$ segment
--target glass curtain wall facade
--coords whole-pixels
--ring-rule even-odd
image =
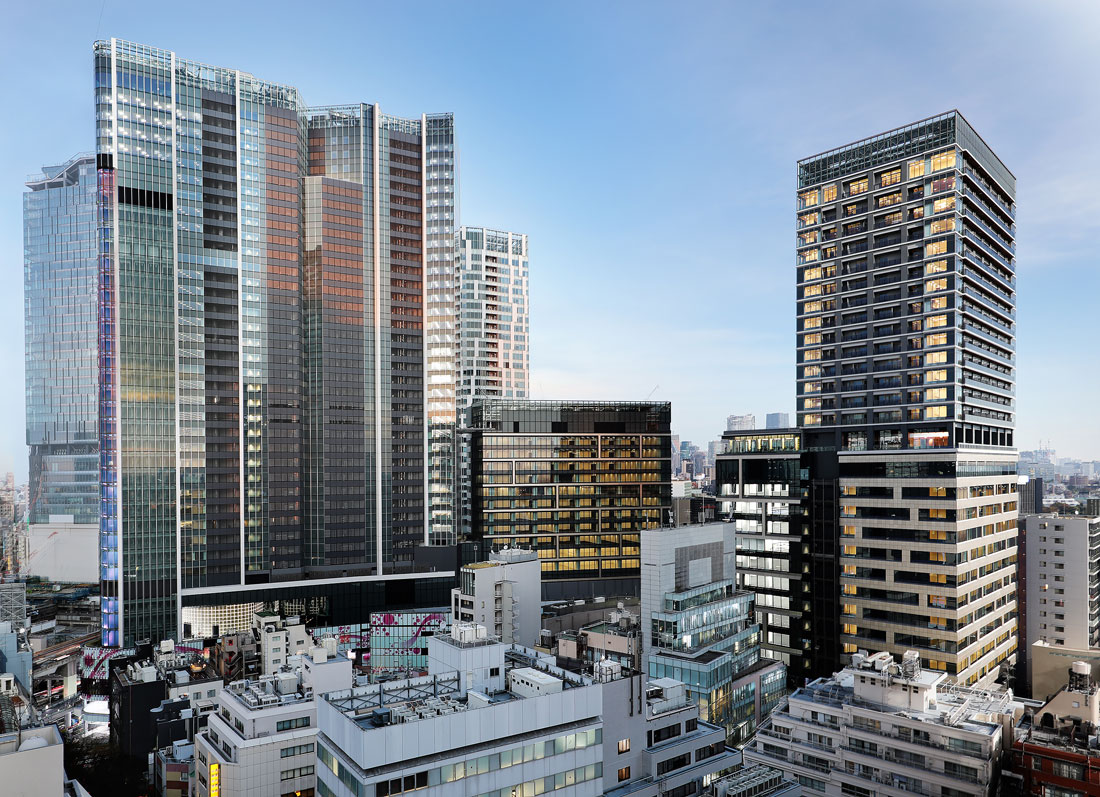
[[[1016,654],[1016,506],[1014,430],[1015,384],[1015,178],[957,110],[799,161],[796,222],[797,268],[797,413],[806,451],[815,453],[811,477],[812,529],[832,535],[824,544],[835,553],[835,569],[814,574],[823,584],[832,578],[842,593],[839,622],[843,657],[860,650],[921,651],[924,666],[949,673],[968,683],[991,681]]]
[[[265,583],[411,571],[414,547],[427,539],[425,369],[425,125],[432,129],[436,145],[454,133],[450,114],[406,119],[385,115],[374,105],[308,108],[294,87],[268,83],[243,72],[183,60],[170,52],[113,39],[96,43],[96,235],[99,479],[103,644],[177,635],[182,597]],[[454,171],[441,164],[428,181],[431,204],[454,216]],[[438,257],[453,262],[453,227],[442,221]]]
[[[498,545],[537,550],[541,561],[544,599],[635,593],[640,569],[640,531],[660,527],[671,511],[671,463],[670,404],[659,402],[565,402],[475,398],[470,410],[473,537]]]
[[[530,355],[529,340],[529,274],[528,243],[526,235],[483,228],[462,227],[458,239],[459,275],[459,345],[456,387],[461,423],[468,426],[469,407],[475,397],[527,398],[529,388]],[[470,460],[468,441],[461,441],[458,460],[459,484],[457,488],[463,532],[468,536],[471,530]]]
[[[33,524],[50,522],[51,518],[94,526],[99,523],[97,369],[96,171],[94,155],[79,155],[57,166],[48,166],[26,184],[29,190],[23,195],[25,332],[26,438],[29,450],[28,521]]]

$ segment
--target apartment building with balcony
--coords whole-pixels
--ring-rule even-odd
[[[988,797],[996,792],[1002,753],[1012,746],[1012,726],[1025,710],[1008,691],[989,691],[949,684],[946,675],[921,668],[919,653],[906,653],[899,665],[889,653],[854,656],[852,664],[829,678],[818,679],[795,691],[762,725],[751,747],[744,750],[746,764],[763,764],[778,768],[802,786],[803,794],[836,797]]]

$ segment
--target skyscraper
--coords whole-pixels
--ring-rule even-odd
[[[23,196],[26,396],[26,437],[30,452],[28,522],[37,526],[52,521],[80,524],[91,541],[97,536],[99,515],[96,357],[97,353],[96,174],[94,155],[78,155],[59,165],[43,167],[42,174],[27,182],[28,191]]]
[[[103,644],[177,635],[188,606],[263,600],[272,594],[321,604],[334,601],[337,579],[411,570],[413,547],[427,540],[424,304],[424,252],[453,261],[454,188],[452,115],[398,118],[365,104],[309,109],[295,88],[179,58],[170,52],[113,39],[95,44],[98,277],[98,358]],[[446,586],[425,578],[358,585],[355,601],[409,601],[436,585],[445,604]],[[338,582],[344,604],[351,584]]]
[[[766,429],[779,429],[789,427],[790,423],[789,414],[784,412],[766,413]]]
[[[727,417],[726,431],[739,431],[755,429],[756,422],[754,414],[746,414],[742,415],[731,415]]]
[[[838,540],[836,560],[815,554],[814,576],[823,594],[841,592],[840,639],[843,655],[865,648],[902,655],[907,648],[921,651],[923,665],[969,682],[992,679],[1016,651],[1016,453],[1013,447],[1015,351],[1015,177],[956,110],[912,124],[798,162],[797,261],[797,411],[805,448],[818,453],[811,472],[812,534]]]
[[[523,234],[462,226],[458,241],[458,311],[461,322],[458,328],[458,356],[456,390],[461,424],[468,425],[469,407],[475,398],[524,398],[528,396],[530,375],[529,320],[529,269],[527,236]],[[459,442],[458,485],[455,490],[460,499],[462,530],[468,535],[471,529],[469,440],[463,437]]]

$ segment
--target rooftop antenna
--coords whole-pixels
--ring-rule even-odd
[[[649,400],[652,396],[659,388],[659,384],[656,384],[654,388],[647,395],[645,400]]]

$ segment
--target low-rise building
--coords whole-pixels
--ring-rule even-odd
[[[254,614],[253,623],[253,635],[258,643],[262,674],[273,674],[286,665],[290,656],[305,654],[314,642],[305,627],[297,616],[285,617],[276,612],[266,611],[259,611]]]
[[[1069,683],[1017,728],[1012,748],[1011,771],[1008,776],[1016,782],[1018,793],[1046,797],[1100,797],[1100,721],[1100,694],[1086,662],[1075,662],[1069,674]]]
[[[617,608],[609,613],[609,618],[585,625],[578,630],[570,630],[560,633],[556,639],[556,654],[563,659],[578,663],[589,669],[602,660],[614,661],[626,669],[640,672],[642,668],[642,640],[638,614],[630,612],[620,601]]]
[[[191,782],[194,776],[194,744],[188,741],[178,741],[157,751],[154,758],[153,781],[154,790],[158,797],[189,797]]]
[[[705,797],[801,797],[802,790],[798,783],[788,779],[781,770],[762,765],[747,766],[735,773],[713,782],[706,793]]]
[[[919,653],[907,652],[899,665],[889,653],[855,654],[851,664],[830,678],[820,678],[798,690],[762,724],[752,745],[744,750],[746,762],[780,768],[808,794],[818,793],[832,797],[904,797],[915,794],[927,797],[987,797],[995,792],[1002,754],[1011,746],[1013,724],[1023,716],[1024,708],[1009,691],[992,691],[949,684],[945,674],[921,668]]]
[[[600,662],[592,678],[555,667],[553,656],[489,638],[482,627],[458,623],[449,635],[429,639],[429,676],[360,687],[327,695],[318,706],[317,793],[326,797],[389,797],[413,791],[425,795],[533,795],[565,788],[578,797],[602,795],[642,797],[695,794],[740,763],[740,754],[726,747],[724,729],[699,720],[699,711],[679,681],[624,674],[618,663]]]
[[[315,771],[318,697],[326,692],[350,689],[353,683],[352,663],[345,657],[336,655],[335,639],[328,639],[325,647],[314,647],[306,654],[295,658],[296,669],[285,667],[276,673],[233,683],[227,686],[219,697],[217,712],[209,718],[207,729],[195,736],[195,796],[200,797],[221,797],[311,794],[316,787]]]
[[[502,641],[530,646],[536,644],[540,630],[541,584],[541,567],[537,552],[512,547],[491,553],[488,560],[467,565],[461,568],[458,588],[452,590],[452,614],[455,622],[470,622],[482,625],[493,635]]]
[[[67,778],[64,768],[64,743],[57,726],[51,724],[38,727],[20,727],[20,723],[9,696],[0,694],[0,793],[22,797],[90,797],[77,781]]]

